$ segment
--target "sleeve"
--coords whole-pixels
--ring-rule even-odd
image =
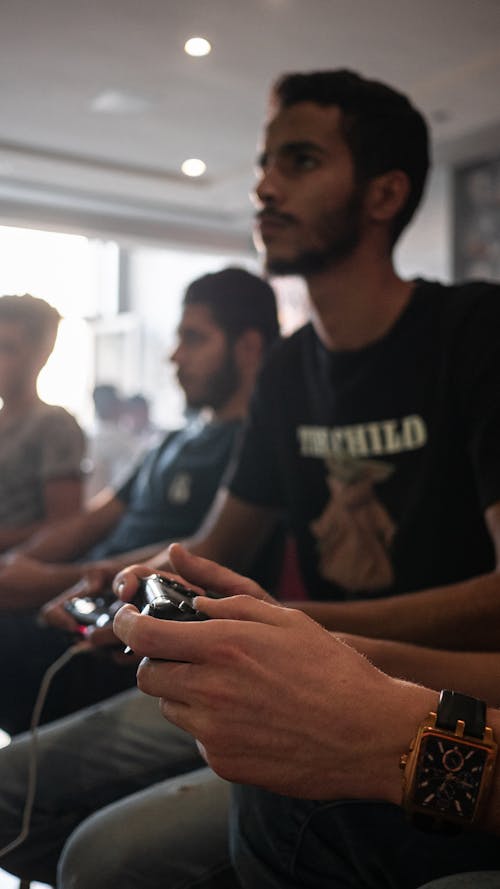
[[[238,457],[227,480],[230,492],[239,498],[252,504],[272,508],[280,508],[282,504],[281,487],[279,481],[276,426],[276,400],[279,396],[279,376],[276,362],[270,362],[264,368],[259,377],[250,405],[249,413],[244,429]]]
[[[464,317],[455,345],[454,357],[456,392],[476,482],[476,486],[482,510],[500,500],[500,286],[476,284],[477,297]]]
[[[74,417],[62,408],[45,419],[41,436],[41,478],[43,482],[57,479],[78,478],[82,476],[82,462],[85,452],[86,442],[84,434]]]
[[[161,442],[157,445],[138,458],[128,473],[117,484],[112,486],[114,489],[115,495],[120,501],[126,505],[130,503],[134,487],[139,476],[148,478],[152,472],[155,463],[159,458],[162,453],[179,434],[180,430],[173,430],[165,435]]]

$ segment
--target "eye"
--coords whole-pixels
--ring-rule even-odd
[[[315,169],[318,165],[318,159],[313,154],[309,152],[304,151],[297,154],[294,159],[294,165],[297,169],[304,170],[311,170]]]
[[[181,338],[183,345],[190,347],[191,346],[197,346],[202,344],[205,340],[205,336],[197,331],[191,330],[187,330],[182,333]]]

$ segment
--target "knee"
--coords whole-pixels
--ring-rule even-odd
[[[140,852],[135,843],[134,829],[130,830],[130,826],[118,819],[108,820],[102,818],[100,812],[81,823],[68,839],[59,858],[57,885],[61,889],[107,889],[114,886],[125,886],[124,875],[128,872],[129,863],[134,861]]]

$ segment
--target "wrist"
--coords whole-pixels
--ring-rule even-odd
[[[386,696],[382,706],[380,722],[381,748],[379,755],[374,764],[374,792],[369,795],[401,806],[403,784],[400,763],[402,754],[407,751],[418,726],[431,710],[436,708],[439,696],[438,692],[413,684],[391,678],[392,688]]]

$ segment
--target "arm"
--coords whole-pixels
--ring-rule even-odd
[[[120,609],[114,621],[118,637],[146,659],[139,668],[138,683],[142,691],[161,698],[162,715],[197,738],[203,755],[215,771],[228,780],[258,785],[278,793],[312,799],[369,798],[401,803],[402,781],[399,763],[401,754],[407,751],[417,725],[437,705],[438,692],[389,677],[374,667],[367,659],[300,612],[257,600],[254,583],[203,560],[190,557],[174,548],[172,561],[182,568],[187,582],[200,583],[228,596],[247,591],[248,595],[219,600],[199,598],[196,605],[215,620],[198,623],[163,622],[140,614],[130,606]],[[486,827],[500,832],[500,781],[498,777],[487,815]],[[490,710],[487,721],[500,733],[500,711]],[[500,656],[496,655],[497,676]]]
[[[260,548],[271,535],[277,520],[277,514],[274,510],[250,504],[229,493],[226,489],[220,489],[198,533],[183,543],[194,553],[218,561],[236,570],[247,571],[253,563]],[[152,568],[169,570],[169,547],[157,553],[150,562]],[[140,557],[137,561],[143,561],[143,553],[137,553]]]
[[[37,608],[53,596],[75,583],[81,576],[81,566],[69,564],[48,564],[20,555],[1,568],[0,573],[0,611],[14,611]]]
[[[457,691],[487,700],[495,705],[500,702],[500,687],[498,672],[500,656],[498,652],[481,652],[475,651],[461,652],[435,649],[404,643],[341,634],[338,638],[351,645],[381,670],[395,677],[422,684],[433,689],[452,688]]]
[[[467,580],[460,583],[409,594],[385,598],[333,603],[306,602],[295,605],[329,629],[366,636],[412,642],[441,648],[462,649],[494,650],[498,648],[498,627],[500,619],[500,502],[488,508],[485,514],[486,523],[495,548],[497,567],[494,572]]]
[[[92,499],[85,510],[63,520],[54,521],[18,549],[24,554],[42,561],[59,562],[75,559],[105,537],[116,524],[125,510],[125,506],[109,488]]]

